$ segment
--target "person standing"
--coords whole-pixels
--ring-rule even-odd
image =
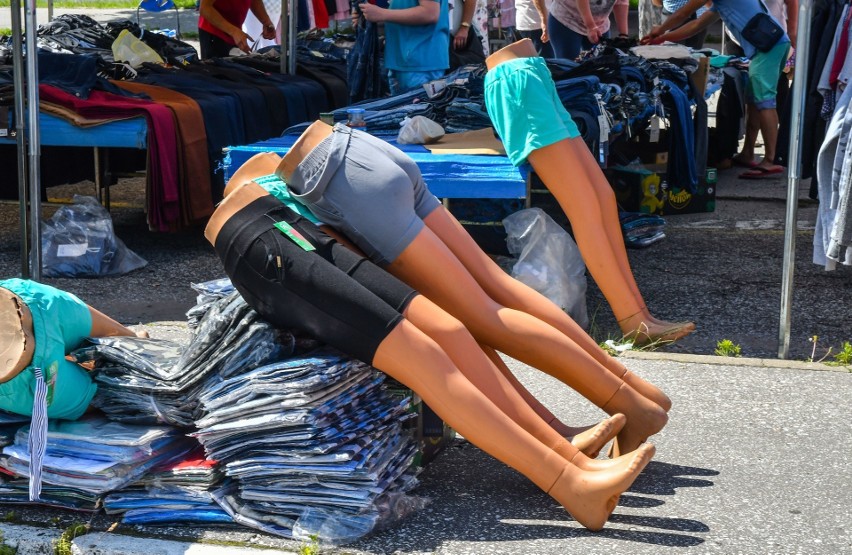
[[[199,32],[200,54],[201,59],[229,56],[231,51],[235,47],[247,54],[250,50],[249,42],[254,42],[254,38],[243,32],[242,26],[250,9],[263,26],[262,38],[270,40],[275,38],[275,26],[267,13],[262,0],[201,0],[199,7],[199,19],[198,26]]]
[[[785,31],[790,39],[791,47],[795,50],[798,15],[798,0],[764,0],[765,5],[773,17]],[[760,127],[759,114],[749,105],[747,109],[746,132],[743,147],[740,153],[733,157],[731,164],[751,169],[756,165],[755,159],[755,148]],[[779,75],[777,90],[776,105],[784,107],[789,90],[789,79],[787,73],[783,72]],[[740,43],[727,28],[725,32],[730,40],[725,43],[725,53],[741,57],[745,55]]]
[[[454,69],[462,65],[483,63],[488,52],[487,27],[487,10],[483,0],[449,0],[450,50],[450,69]]]
[[[543,20],[547,22],[547,31],[542,41],[551,40],[555,57],[560,58],[575,59],[581,51],[590,49],[599,42],[601,38],[609,38],[610,14],[614,14],[619,36],[627,36],[628,30],[627,16],[629,8],[629,0],[554,0],[550,6],[549,15],[543,0],[533,0]]]
[[[790,49],[790,40],[786,33],[782,33],[773,45],[764,45],[762,51],[743,37],[743,30],[754,17],[766,11],[762,0],[713,0],[711,9],[695,20],[688,21],[696,11],[705,5],[705,0],[688,0],[685,5],[642,39],[642,44],[658,44],[668,40],[674,42],[690,37],[721,19],[741,44],[745,54],[750,60],[747,93],[747,102],[757,114],[760,131],[764,139],[765,150],[763,159],[739,177],[757,179],[785,172],[784,168],[774,163],[778,133],[777,92],[778,78],[786,63]]]
[[[545,58],[550,58],[554,57],[553,49],[546,35],[546,31],[542,23],[542,18],[537,9],[533,0],[515,0],[516,16],[516,28],[520,37],[530,39],[539,55]]]
[[[447,0],[391,0],[389,8],[383,8],[366,2],[358,5],[367,21],[385,23],[385,66],[388,71],[388,77],[391,95],[395,95],[441,77],[449,67],[449,21]]]
[[[702,49],[707,35],[707,29],[705,28],[689,38],[679,41],[679,43],[696,50]],[[687,0],[662,0],[662,17],[668,18],[687,3]],[[708,7],[702,7],[695,11],[688,21],[695,20],[707,11]]]

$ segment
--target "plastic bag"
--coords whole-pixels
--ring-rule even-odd
[[[128,249],[121,240],[115,236],[110,214],[94,197],[75,195],[73,199],[74,204],[61,207],[50,219],[41,224],[42,232],[43,274],[47,277],[95,277],[124,274],[147,265],[147,261]]]
[[[437,123],[423,116],[418,115],[411,118],[406,117],[401,123],[400,131],[397,139],[398,143],[405,144],[427,144],[435,142],[445,135],[444,129]]]
[[[589,324],[586,302],[586,289],[585,266],[579,251],[572,237],[540,208],[531,208],[519,211],[502,220],[507,233],[507,246],[510,253],[518,258],[512,270],[512,276],[544,295],[567,312],[582,328],[587,328]]]
[[[117,61],[124,61],[129,63],[133,68],[138,69],[143,63],[150,62],[160,64],[166,63],[155,50],[136,37],[125,28],[120,33],[112,45],[113,58]]]

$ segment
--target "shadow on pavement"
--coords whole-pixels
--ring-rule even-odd
[[[714,485],[714,481],[703,479],[689,478],[689,476],[716,476],[720,472],[715,470],[684,466],[655,461],[651,461],[634,483],[630,490],[631,492],[652,495],[674,495],[677,488],[694,487],[708,487]]]

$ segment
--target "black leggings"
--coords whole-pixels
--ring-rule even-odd
[[[339,243],[273,197],[267,196],[254,201],[229,219],[217,235],[215,248],[233,284],[252,308],[276,327],[301,329],[317,339],[367,363],[371,363],[379,345],[403,318],[402,312],[417,293],[399,280]],[[302,235],[317,250],[307,251],[273,225],[284,221]]]

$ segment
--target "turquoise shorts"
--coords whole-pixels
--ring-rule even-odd
[[[747,91],[748,101],[753,104],[760,110],[776,108],[777,84],[782,71],[787,61],[790,43],[785,40],[777,44],[768,52],[757,51],[750,61],[749,66],[749,77]]]
[[[502,140],[510,161],[516,166],[523,164],[530,152],[565,139],[580,136],[579,130],[559,98],[550,72],[543,58],[537,56],[515,59],[502,63],[486,73],[484,87],[486,108],[497,133]]]
[[[41,368],[48,387],[47,398],[47,415],[52,418],[77,419],[84,413],[97,389],[89,375],[82,367],[65,359],[65,355],[79,346],[92,330],[92,319],[88,306],[72,294],[29,280],[11,279],[0,282],[0,286],[18,295],[32,312],[35,341],[35,350],[31,365],[9,381],[0,384],[0,409],[24,415],[32,415],[35,387],[34,367]]]

